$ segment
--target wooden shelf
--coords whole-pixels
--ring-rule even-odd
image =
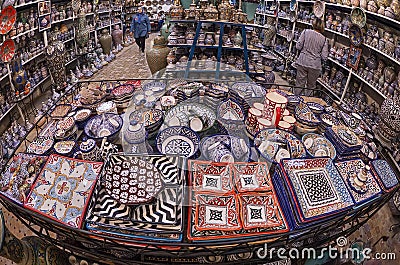
[[[366,80],[357,74],[353,72],[352,74],[355,76],[361,81],[367,85],[380,96],[384,99],[388,98],[381,92]]]
[[[75,19],[75,17],[72,17],[64,19],[55,21],[50,22],[53,24],[58,23],[59,23],[71,20]]]
[[[16,104],[17,103],[13,103],[8,110],[4,113],[2,115],[0,118],[0,122],[1,121],[15,108]]]
[[[400,66],[400,61],[387,54],[382,51],[367,44],[362,44],[366,47],[380,54]]]

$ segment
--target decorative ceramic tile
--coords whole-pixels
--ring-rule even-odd
[[[244,193],[239,195],[240,209],[240,214],[242,223],[244,229],[250,229],[262,227],[281,227],[285,222],[282,211],[279,205],[276,195],[271,191],[264,193]]]
[[[217,193],[231,193],[233,190],[232,177],[232,173],[231,169],[227,163],[217,163],[205,161],[193,161],[193,169],[192,173],[193,179],[193,187],[195,191],[211,191]]]
[[[0,184],[1,193],[4,195],[20,204],[24,202],[29,191],[35,179],[39,173],[47,158],[47,156],[42,156],[20,153],[13,157],[10,164],[6,168],[1,175]]]
[[[68,158],[56,155],[51,155],[43,169],[32,187],[31,191],[25,203],[25,207],[71,227],[80,228],[85,217],[86,209],[99,173],[100,174],[103,163],[99,162],[91,162]]]
[[[268,191],[273,189],[271,179],[269,173],[269,167],[267,163],[236,163],[232,165],[234,182],[238,191],[240,192],[257,191]]]
[[[238,211],[239,207],[236,195],[228,195],[224,196],[207,194],[196,194],[196,213],[195,224],[198,230],[239,230],[241,226],[239,219],[239,213]]]
[[[365,170],[365,165],[361,159],[356,159],[352,160],[340,162],[335,163],[338,170],[344,181],[348,187],[356,203],[360,203],[373,198],[381,193],[381,190],[371,171],[366,169]],[[365,173],[365,177],[361,176],[363,168]]]
[[[338,211],[344,210],[353,204],[353,200],[343,180],[333,164],[332,160],[328,158],[316,158],[312,159],[299,159],[285,160],[281,162],[282,169],[287,179],[292,194],[296,199],[303,220],[317,219],[324,215],[330,215]]]
[[[398,179],[395,173],[387,161],[383,160],[374,160],[370,162],[373,171],[377,177],[380,181],[381,185],[384,190],[389,191],[398,185],[399,183]]]
[[[158,193],[162,189],[162,185],[161,177],[157,169],[150,163],[140,159],[139,157],[118,155],[111,155],[108,160],[107,166],[106,166],[102,180],[109,194],[115,199],[121,203],[126,204],[134,204],[147,203],[153,200]]]

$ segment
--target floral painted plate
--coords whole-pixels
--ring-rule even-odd
[[[361,45],[362,43],[363,38],[361,29],[360,28],[360,27],[355,24],[351,24],[353,25],[349,28],[349,38],[352,45],[357,47]]]
[[[135,86],[130,84],[124,84],[122,85],[117,86],[112,90],[111,94],[116,97],[118,98],[123,97],[126,95],[129,95],[133,93],[135,89]]]
[[[11,39],[7,39],[2,45],[0,48],[0,57],[2,61],[6,63],[11,61],[15,54],[16,47],[14,41]]]
[[[174,127],[169,127],[158,133],[156,139],[156,143],[158,151],[163,154],[176,155],[187,157],[191,157],[198,151],[199,147],[200,139],[199,135],[188,127],[176,126],[172,126]]]
[[[147,203],[153,200],[163,187],[163,185],[159,171],[150,163],[133,156],[113,155],[109,158],[108,164],[105,169],[102,181],[109,195],[122,204],[136,204]]]
[[[59,154],[64,155],[70,154],[75,146],[75,142],[73,141],[59,141],[61,142],[57,142],[54,146],[54,150]]]
[[[60,104],[55,107],[50,116],[53,118],[61,118],[65,117],[72,108],[72,106],[68,104]]]
[[[222,196],[220,195],[202,194],[201,193],[196,195],[196,212],[195,223],[196,227],[199,231],[206,230],[226,230],[224,231],[240,230],[241,228],[240,220],[239,215],[239,204],[237,200],[236,195],[228,195]]]
[[[16,21],[16,17],[17,13],[16,9],[12,6],[11,5],[6,7],[1,11],[0,16],[0,34],[7,34],[13,27]]]

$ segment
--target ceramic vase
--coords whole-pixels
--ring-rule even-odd
[[[29,88],[28,90],[26,86],[28,79],[27,73],[25,70],[22,65],[22,62],[19,58],[12,63],[13,77],[13,81],[16,91],[15,90],[16,96],[17,96],[30,93],[29,92]]]
[[[86,14],[82,12],[79,14],[78,25],[75,39],[77,44],[81,47],[85,47],[89,40],[89,28],[87,25],[86,18]]]
[[[387,97],[383,102],[379,113],[380,121],[375,132],[376,135],[379,140],[382,140],[382,143],[387,146],[390,146],[391,142],[395,141],[396,138],[400,131],[400,97]]]
[[[151,50],[146,51],[146,59],[150,69],[151,73],[153,74],[163,69],[167,66],[167,56],[169,55],[170,51],[170,50],[166,45],[167,42],[164,36],[160,35],[154,39],[154,44]],[[169,60],[173,61],[172,59]]]
[[[45,54],[49,67],[50,73],[54,82],[56,86],[56,90],[61,90],[65,87],[66,81],[65,58],[65,48],[64,43],[53,38],[53,42],[45,48]]]
[[[104,29],[100,38],[99,39],[101,46],[103,50],[104,54],[109,55],[111,50],[112,44],[112,37],[107,29]]]
[[[115,28],[112,33],[112,39],[114,43],[115,48],[116,47],[119,47],[119,45],[122,45],[123,37],[123,32],[120,28],[119,25],[116,25]]]

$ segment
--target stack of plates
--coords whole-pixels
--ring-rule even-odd
[[[338,126],[332,126],[332,128],[327,128],[325,135],[332,143],[334,145],[337,152],[338,156],[350,156],[359,154],[362,147],[362,142],[355,133],[345,126],[340,125]]]
[[[122,108],[126,107],[129,103],[135,90],[135,86],[132,84],[124,84],[117,86],[112,90],[111,94],[113,97],[113,102],[116,104],[118,108]]]

